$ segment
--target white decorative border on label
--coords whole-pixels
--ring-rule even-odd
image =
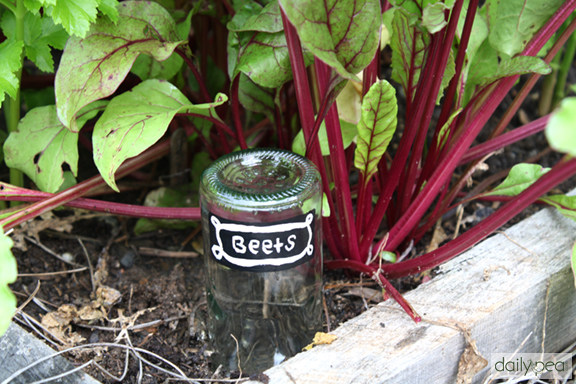
[[[268,226],[259,226],[231,223],[221,223],[219,219],[215,216],[211,216],[210,220],[215,229],[215,237],[218,244],[214,244],[211,249],[214,256],[218,261],[223,258],[231,264],[244,268],[248,268],[264,266],[280,266],[294,263],[306,256],[312,255],[314,251],[314,245],[312,244],[313,236],[311,225],[314,219],[314,214],[311,212],[307,214],[304,222],[275,224]],[[308,243],[302,252],[297,255],[286,257],[277,258],[249,259],[233,257],[225,252],[220,234],[222,230],[238,233],[259,233],[270,234],[287,232],[298,229],[307,229],[308,233]]]

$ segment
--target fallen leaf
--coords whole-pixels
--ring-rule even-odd
[[[475,352],[473,346],[468,346],[463,353],[460,360],[458,369],[457,380],[456,384],[470,384],[475,374],[482,370],[488,364],[487,360],[480,355]]]
[[[426,253],[428,253],[437,249],[441,243],[447,239],[447,236],[445,232],[442,227],[442,218],[440,218],[436,223],[433,235],[429,245],[428,245],[426,249]]]
[[[122,294],[117,290],[107,286],[100,286],[96,292],[96,301],[103,305],[103,306],[107,308],[113,305],[121,300]]]
[[[81,320],[88,321],[93,321],[102,319],[105,316],[103,312],[99,309],[99,305],[94,302],[91,303],[81,308],[78,312],[78,316]]]
[[[335,340],[337,339],[337,336],[330,334],[322,332],[317,332],[315,335],[312,343],[303,348],[303,351],[307,351],[313,348],[313,346],[318,345],[326,344],[330,344]]]
[[[383,301],[382,291],[370,288],[364,287],[353,287],[348,292],[343,294],[345,296],[354,296],[361,297],[369,301],[372,301],[376,303],[379,303]]]

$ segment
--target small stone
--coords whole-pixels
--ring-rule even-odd
[[[123,267],[128,269],[132,267],[135,263],[135,260],[136,256],[134,252],[130,250],[128,250],[123,256],[120,261],[120,263]]]
[[[89,343],[95,343],[99,342],[99,335],[98,331],[93,331],[95,332],[92,332],[89,338]]]
[[[74,261],[74,257],[70,252],[66,252],[61,255],[62,259],[63,259],[68,262],[71,263]]]

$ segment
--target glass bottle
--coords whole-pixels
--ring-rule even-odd
[[[310,161],[292,152],[275,149],[251,149],[229,154],[215,161],[203,174],[200,185],[200,197],[207,283],[208,321],[209,338],[215,353],[212,357],[214,368],[221,364],[231,372],[239,367],[247,374],[259,372],[279,363],[299,352],[312,341],[314,333],[321,330],[322,278],[321,186],[319,173]]]

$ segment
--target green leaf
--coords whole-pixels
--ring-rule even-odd
[[[131,69],[131,72],[137,75],[143,81],[149,79],[157,79],[168,80],[175,76],[181,68],[184,61],[179,55],[173,54],[167,59],[163,61],[158,61],[147,55],[141,54],[135,61]]]
[[[380,256],[382,259],[383,260],[391,263],[395,263],[397,261],[397,257],[395,253],[394,252],[386,251],[382,251],[380,255]]]
[[[183,40],[187,40],[190,32],[191,26],[191,18],[197,13],[199,9],[202,4],[202,1],[198,1],[194,7],[190,11],[184,20],[178,23],[176,27],[180,38]]]
[[[322,217],[330,217],[331,213],[330,205],[329,204],[326,193],[323,193],[322,200]]]
[[[452,8],[441,2],[433,4],[429,4],[423,9],[422,22],[422,26],[426,27],[429,33],[433,34],[438,32],[442,29],[447,25],[447,21],[445,19],[445,11]]]
[[[84,38],[90,27],[91,23],[95,22],[98,13],[97,8],[100,2],[96,0],[84,0],[80,1],[74,0],[55,0],[55,5],[45,8],[46,13],[53,18],[55,24],[61,24],[69,34]]]
[[[26,56],[34,62],[39,69],[45,72],[54,72],[54,64],[51,51],[49,46],[60,49],[63,48],[68,35],[62,27],[54,24],[51,18],[27,12],[24,17],[23,21],[24,25],[24,40]],[[8,40],[15,41],[16,20],[13,12],[5,12],[2,18],[1,27]]]
[[[191,167],[191,185],[194,190],[198,190],[203,172],[213,161],[210,156],[207,152],[199,152],[194,155],[192,160]]]
[[[551,168],[544,168],[537,164],[526,164],[522,163],[516,165],[512,168],[504,181],[490,192],[483,194],[483,196],[492,196],[496,195],[501,196],[515,196],[521,193],[539,179],[543,175],[548,172]]]
[[[62,125],[57,116],[55,105],[51,105],[31,109],[19,123],[17,131],[11,132],[4,146],[6,164],[11,168],[19,169],[28,175],[42,191],[56,193],[64,181],[62,166],[65,162],[69,167],[72,173],[76,176],[78,167],[78,150],[77,146],[78,134],[71,132]],[[78,118],[78,126],[81,127],[103,109],[107,101],[99,101],[88,106],[81,111]]]
[[[343,141],[343,145],[345,149],[351,145],[358,133],[357,126],[344,120],[340,119],[341,132]],[[325,123],[324,120],[321,124],[318,134],[318,138],[322,155],[326,156],[330,155],[330,152]],[[292,151],[303,156],[305,155],[306,149],[306,145],[302,131],[301,129],[294,139],[292,146]]]
[[[241,72],[239,82],[239,92],[238,97],[240,102],[246,109],[256,113],[262,113],[273,122],[275,121],[275,104],[274,100],[276,92],[271,88],[262,87],[252,81],[249,77],[242,73]]]
[[[370,180],[371,176],[376,173],[378,164],[395,132],[397,124],[397,116],[398,108],[395,94],[395,90],[391,84],[384,80],[374,83],[368,92],[364,97],[362,104],[362,117],[358,127],[358,136],[357,145],[355,153],[354,164],[360,171],[363,175],[366,183]]]
[[[27,9],[34,14],[37,14],[42,6],[42,5],[39,1],[35,0],[24,0],[24,4]]]
[[[348,122],[356,126],[359,122],[361,117],[361,104],[362,84],[348,80],[342,90],[338,95],[336,99],[336,103],[337,105],[339,118]]]
[[[546,126],[545,133],[547,139],[551,147],[560,152],[567,153],[573,156],[576,156],[576,129],[574,129],[574,123],[576,120],[576,97],[571,97],[563,100],[557,110],[553,112]]]
[[[281,86],[286,82],[292,79],[292,71],[287,46],[286,38],[283,32],[277,33],[257,33],[242,50],[237,64],[236,71],[240,71],[247,75],[253,81],[261,86],[269,88],[276,88]],[[312,56],[308,53],[304,55],[305,65],[310,65],[312,61]]]
[[[227,80],[226,75],[214,62],[209,55],[207,61],[208,62],[206,78],[204,78],[205,84],[209,94],[213,96],[217,94],[224,86]],[[200,93],[200,87],[195,76],[188,76],[188,83],[193,90]]]
[[[236,11],[231,21],[227,23],[227,27],[229,31],[241,31],[245,23],[250,19],[257,16],[261,12],[263,8],[260,4],[252,1],[248,1],[239,8]]]
[[[452,78],[456,74],[455,65],[455,60],[454,55],[452,50],[450,50],[449,55],[444,71],[436,102],[436,105],[439,105],[444,91],[448,86]]]
[[[21,94],[25,104],[26,104],[27,110],[31,110],[38,107],[49,105],[54,105],[55,103],[54,87],[50,86],[42,89],[35,90],[25,89],[21,90]]]
[[[117,23],[119,18],[118,8],[118,4],[117,0],[97,0],[100,2],[99,9],[104,15],[108,16],[108,17],[113,23]]]
[[[490,31],[489,40],[491,45],[499,52],[509,57],[521,52],[534,35],[556,11],[564,2],[564,0],[551,0],[547,1],[537,0],[506,0],[498,2],[497,9],[494,20],[490,19]],[[491,12],[491,18],[495,14]]]
[[[548,74],[552,71],[551,67],[539,57],[525,56],[517,56],[510,59],[502,60],[498,66],[497,70],[489,76],[483,78],[480,85],[483,86],[505,77],[529,73]]]
[[[83,107],[96,100],[104,98],[114,93],[126,76],[138,55],[145,53],[160,61],[166,60],[181,42],[174,21],[165,9],[156,3],[131,1],[121,3],[119,7],[119,20],[116,26],[112,21],[100,18],[84,39],[76,37],[70,38],[65,48],[55,81],[57,111],[60,119],[71,131],[77,132],[78,128],[75,124],[75,115]]]
[[[228,98],[222,94],[217,95],[215,103],[192,105],[178,89],[168,82],[159,80],[147,80],[130,90],[114,98],[110,103],[94,128],[93,138],[95,163],[103,178],[112,189],[118,191],[115,181],[114,175],[119,166],[127,159],[138,155],[151,146],[163,136],[170,122],[177,113],[186,111],[206,115],[211,115],[217,118],[213,108],[226,102]]]
[[[15,282],[17,278],[17,263],[11,251],[13,244],[12,238],[3,233],[0,227],[0,313],[0,336],[5,333],[15,312],[17,302],[16,298],[8,286],[8,284]]]
[[[243,8],[243,13],[239,15],[236,14],[231,22],[227,26],[230,31],[238,32],[247,31],[254,31],[271,33],[275,33],[283,31],[283,26],[280,9],[279,5],[277,1],[272,1],[266,5],[263,9],[258,7],[257,3],[248,3]]]
[[[132,67],[131,72],[139,76],[142,81],[149,79],[157,79],[170,80],[179,72],[184,62],[183,58],[177,54],[173,53],[169,58],[163,61],[156,60],[148,55],[139,55]],[[194,7],[183,20],[176,25],[177,33],[181,40],[187,40],[191,26],[191,19],[193,15],[197,13],[202,1],[198,1]]]
[[[453,121],[460,113],[460,112],[464,109],[460,108],[459,109],[453,112],[450,116],[446,122],[442,127],[438,135],[437,140],[437,144],[439,148],[441,148],[445,145],[448,138],[448,130]]]
[[[556,195],[541,197],[539,200],[552,206],[558,209],[559,212],[564,216],[575,221],[576,221],[576,196]]]
[[[393,32],[390,45],[393,52],[392,57],[392,78],[403,86],[407,98],[413,100],[416,87],[419,79],[423,64],[423,60],[430,40],[429,35],[416,26],[412,27],[407,16],[404,11],[396,10],[392,24]]]
[[[462,99],[462,106],[466,106],[474,94],[479,85],[483,80],[483,79],[491,76],[498,70],[498,54],[492,47],[487,39],[485,39],[467,68],[465,90],[463,95],[458,94]]]
[[[198,206],[198,199],[197,194],[191,195],[189,188],[181,188],[177,189],[162,187],[148,193],[145,200],[144,205],[152,207],[177,207],[186,208]],[[138,235],[144,233],[156,230],[162,228],[178,229],[195,228],[199,223],[188,220],[156,219],[150,219],[140,218],[137,222],[134,228],[134,233]]]
[[[4,161],[4,153],[3,146],[8,136],[8,134],[6,131],[2,130],[0,130],[0,162]]]
[[[3,60],[0,60],[0,103],[4,100],[6,93],[15,100],[19,86],[19,82],[15,74],[22,66],[20,57],[23,46],[23,41],[15,41],[11,42],[7,40],[0,44],[0,56]]]
[[[279,0],[280,4],[297,31],[303,45],[318,58],[335,69],[338,74],[345,78],[359,81],[355,75],[366,67],[372,60],[379,46],[381,22],[380,2],[376,0],[333,0],[329,1],[317,0]]]

